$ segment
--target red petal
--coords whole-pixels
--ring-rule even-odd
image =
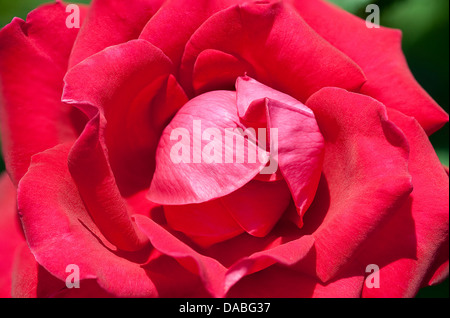
[[[102,298],[112,297],[106,292],[93,280],[83,280],[80,284],[80,288],[76,288],[68,289],[64,282],[53,276],[36,262],[27,245],[23,243],[16,256],[12,294],[14,298]]]
[[[223,203],[227,208],[229,212],[233,217],[245,231],[254,236],[263,237],[268,234],[279,220],[291,202],[291,197],[289,189],[284,181],[278,181],[267,183],[253,180],[240,189],[225,197],[221,198]]]
[[[185,46],[191,36],[199,26],[213,14],[234,4],[243,2],[245,0],[170,0],[165,2],[161,8],[150,20],[142,31],[140,38],[146,40],[160,48],[172,61],[177,68],[181,60]],[[182,21],[182,23],[173,23],[176,21]],[[170,33],[170,37],[166,36]]]
[[[68,276],[66,269],[68,265],[73,264],[78,265],[80,272],[80,280],[95,279],[100,287],[107,292],[119,297],[153,297],[158,295],[154,285],[149,276],[149,272],[142,268],[141,264],[146,263],[150,252],[148,248],[134,253],[129,253],[117,250],[107,241],[89,215],[67,168],[67,161],[70,145],[61,145],[34,156],[29,170],[20,182],[18,190],[18,207],[21,214],[26,238],[32,252],[37,262],[63,283]],[[83,280],[79,285],[83,289]]]
[[[105,145],[108,149],[109,160],[117,183],[122,195],[129,196],[149,187],[155,165],[154,158],[156,149],[162,130],[175,113],[187,100],[184,93],[170,74],[172,65],[168,58],[158,49],[147,42],[142,40],[136,40],[120,45],[111,47],[89,58],[70,70],[65,79],[66,83],[63,98],[67,103],[76,104],[89,103],[94,106],[90,118],[94,117],[97,107],[104,115],[107,122],[101,122],[105,127],[104,133]],[[83,109],[86,106],[77,106]]]
[[[448,115],[427,93],[416,81],[409,69],[401,47],[401,31],[384,28],[368,28],[365,21],[321,0],[293,0],[294,4],[302,16],[311,27],[333,45],[354,60],[363,70],[367,77],[367,82],[363,85],[361,92],[375,98],[390,108],[396,109],[410,116],[415,117],[429,135],[442,127],[448,120]]]
[[[137,39],[140,33],[147,22],[157,11],[164,0],[136,0],[128,2],[119,1],[115,0],[111,1],[107,0],[92,0],[87,17],[81,29],[70,58],[70,67],[74,66],[93,54],[97,53],[108,47],[126,42],[130,40]]]
[[[122,249],[131,250],[140,248],[147,241],[133,227],[125,200],[121,197],[122,193],[130,195],[149,186],[152,177],[154,154],[163,124],[176,109],[181,106],[185,97],[174,81],[170,77],[171,63],[160,50],[143,40],[136,40],[109,48],[85,60],[70,70],[65,79],[66,83],[63,100],[84,110],[91,119],[70,153],[69,165],[72,175],[93,218],[104,234],[114,244]],[[153,123],[155,117],[163,122]],[[172,97],[166,92],[171,88]]]
[[[234,90],[235,79],[246,74],[252,76],[255,74],[251,65],[244,60],[237,57],[217,50],[207,49],[200,53],[195,63],[193,73],[193,85],[196,95],[209,91],[223,89],[227,89]],[[230,84],[230,88],[226,86]]]
[[[241,234],[243,230],[236,222],[225,207],[221,198],[199,204],[192,204],[177,206],[172,206],[168,205],[164,207],[165,215],[170,228],[184,233],[195,242],[201,246],[206,247],[211,245]]]
[[[140,215],[135,215],[135,221],[138,226],[148,237],[153,246],[159,251],[164,254],[172,257],[177,260],[180,264],[191,272],[198,275],[201,279],[206,289],[215,297],[223,297],[224,293],[224,283],[225,267],[214,259],[200,254],[182,242],[152,220]]]
[[[328,281],[345,266],[360,249],[363,243],[370,238],[383,221],[394,212],[399,203],[403,203],[411,191],[411,177],[408,171],[408,144],[404,135],[392,122],[388,121],[385,106],[371,98],[336,88],[325,88],[310,98],[306,104],[313,110],[325,140],[325,155],[323,167],[323,176],[314,201],[305,217],[305,233],[313,233],[317,253],[315,268],[310,269],[323,281]]]
[[[0,106],[3,150],[7,168],[15,185],[27,171],[32,155],[56,145],[66,140],[70,140],[76,138],[76,131],[71,122],[71,112],[72,108],[61,103],[61,97],[63,86],[63,77],[66,71],[69,57],[78,29],[74,28],[67,28],[65,23],[67,16],[64,5],[60,2],[43,6],[29,13],[26,23],[17,17],[0,31],[0,81],[2,88],[2,93]],[[84,7],[81,7],[81,19],[84,15]]]
[[[7,298],[11,297],[12,269],[14,256],[19,246],[25,242],[19,222],[16,205],[17,196],[16,195],[16,190],[10,179],[6,173],[2,173],[0,177],[0,257],[2,261],[0,263],[0,298]]]
[[[276,268],[279,266],[271,266],[275,264],[284,266],[282,267],[292,267],[296,265],[301,261],[305,259],[308,254],[311,255],[310,252],[314,250],[314,237],[306,235],[298,239],[293,240],[289,242],[279,244],[253,254],[240,260],[232,265],[227,272],[225,284],[227,290],[242,279],[246,279],[245,277],[254,273],[262,271],[264,273],[272,269],[266,269],[267,267]],[[246,297],[250,297],[251,293],[250,291]],[[270,281],[270,279],[266,281],[266,283]]]
[[[238,283],[228,292],[227,297],[234,298],[359,298],[361,292],[363,280],[363,276],[354,276],[346,277],[324,284],[318,280],[311,277],[288,269],[277,267],[270,267],[270,268],[244,278]]]
[[[252,66],[257,80],[273,88],[284,92],[301,101],[305,101],[311,94],[325,86],[334,86],[341,87],[351,90],[359,89],[365,80],[363,73],[355,63],[316,34],[291,7],[283,2],[270,3],[266,2],[249,2],[241,5],[228,8],[212,16],[193,34],[186,46],[181,66],[180,77],[181,83],[188,93],[192,95],[194,65],[202,52],[210,49],[220,51],[245,61]],[[226,86],[233,85],[233,81]],[[197,73],[197,77],[203,75]]]
[[[417,121],[396,111],[389,111],[389,117],[403,132],[407,136],[410,146],[409,170],[412,176],[414,189],[410,196],[410,201],[399,209],[397,213],[373,240],[367,248],[372,251],[370,255],[363,255],[363,261],[380,265],[380,288],[364,288],[363,297],[414,297],[421,286],[433,281],[433,275],[446,275],[446,263],[448,264],[449,194],[449,179],[424,131]],[[404,256],[398,253],[399,248],[412,250],[415,254]],[[403,256],[390,259],[385,257],[393,254]],[[442,266],[440,270],[441,274],[436,266]],[[395,244],[391,242],[400,242]]]

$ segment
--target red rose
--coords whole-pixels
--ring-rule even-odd
[[[30,13],[25,22],[16,18],[0,31],[1,125],[3,151],[9,177],[3,175],[0,185],[2,260],[0,292],[5,297],[414,297],[421,287],[441,282],[448,274],[449,180],[427,137],[445,124],[449,117],[413,79],[401,50],[401,34],[397,30],[367,27],[364,21],[320,0],[252,1],[226,0],[149,0],[119,1],[93,0],[90,7],[79,6],[81,29],[67,26],[69,11],[62,2],[43,6]]]

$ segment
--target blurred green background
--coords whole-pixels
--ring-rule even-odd
[[[367,4],[377,4],[380,8],[380,17],[381,25],[403,30],[403,48],[410,67],[417,80],[427,91],[445,110],[449,113],[449,0],[328,0],[365,19],[369,15],[365,11]],[[10,22],[16,16],[25,19],[27,14],[40,4],[51,1],[35,0],[0,0],[0,28]],[[432,136],[431,140],[442,163],[449,166],[449,125],[447,124],[444,128]],[[449,297],[449,279],[439,285],[422,289],[417,297],[421,298],[438,297]],[[4,171],[4,163],[0,155],[0,171]],[[78,3],[89,3],[89,0],[79,0]]]

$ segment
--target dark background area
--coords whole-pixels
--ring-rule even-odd
[[[403,30],[403,49],[409,65],[414,75],[418,81],[425,89],[445,110],[449,113],[449,0],[328,0],[365,19],[369,13],[364,12],[367,4],[377,4],[380,8],[381,25]],[[0,28],[10,22],[16,16],[25,19],[27,14],[39,5],[51,1],[35,0],[0,0]],[[447,166],[449,165],[449,124],[430,138],[442,163]],[[439,285],[422,289],[417,297],[421,298],[434,297],[449,297],[449,279]],[[6,169],[0,152],[0,171]],[[77,3],[89,3],[89,0],[82,0]]]

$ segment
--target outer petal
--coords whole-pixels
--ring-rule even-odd
[[[325,88],[311,97],[306,104],[313,110],[325,140],[325,154],[322,179],[317,192],[316,198],[305,217],[304,233],[313,233],[317,255],[315,259],[316,265],[311,270],[323,281],[328,281],[347,265],[379,226],[398,208],[399,204],[403,204],[411,191],[411,177],[408,171],[408,143],[401,131],[387,119],[386,110],[382,104],[369,97],[336,88]]]
[[[75,105],[87,113],[91,120],[71,151],[69,162],[70,171],[94,220],[111,242],[126,251],[140,248],[146,241],[135,229],[129,217],[130,212],[122,194],[133,194],[149,185],[153,173],[154,163],[154,153],[163,125],[184,101],[184,95],[170,76],[171,64],[162,52],[147,42],[140,39],[109,48],[87,59],[70,70],[65,79],[66,83],[63,98],[65,102]],[[168,90],[175,94],[169,95]]]
[[[360,297],[362,287],[364,278],[361,276],[345,277],[337,279],[325,284],[309,276],[287,269],[273,266],[265,270],[244,278],[238,283],[228,292],[227,297],[234,298],[335,298],[356,298]]]
[[[95,280],[85,280],[80,283],[80,288],[67,288],[64,281],[58,279],[52,275],[37,263],[25,242],[18,250],[14,266],[13,277],[12,296],[15,298],[60,298],[64,297],[69,298],[106,298],[112,296],[100,288]]]
[[[365,80],[364,75],[358,66],[346,56],[332,46],[311,29],[292,7],[282,1],[276,2],[246,2],[229,8],[212,16],[194,33],[187,44],[183,57],[180,73],[180,81],[190,96],[194,93],[192,89],[193,85],[197,80],[193,76],[196,61],[204,50],[217,50],[245,61],[252,66],[255,74],[248,74],[261,82],[273,88],[284,92],[303,102],[314,92],[325,86],[334,86],[341,87],[351,90],[359,89]],[[202,76],[197,71],[196,76]],[[226,86],[234,83],[234,80]]]
[[[25,242],[19,222],[17,211],[16,200],[17,202],[16,190],[10,179],[6,173],[2,173],[0,177],[0,256],[1,260],[0,265],[0,298],[7,298],[11,297],[12,269],[14,256],[19,246]]]
[[[77,38],[70,59],[70,67],[74,66],[86,58],[94,54],[99,52],[107,47],[119,44],[124,43],[130,40],[137,39],[142,29],[150,18],[155,14],[164,0],[135,0],[131,1],[109,0],[93,0],[90,6],[90,10]]]
[[[425,133],[417,121],[396,111],[389,111],[389,118],[400,127],[409,140],[411,152],[410,151],[409,169],[414,187],[409,203],[401,207],[393,218],[380,231],[367,248],[371,253],[361,255],[365,264],[369,262],[380,266],[380,288],[364,288],[363,297],[414,297],[420,288],[434,282],[437,282],[448,276],[449,186],[449,179]],[[403,248],[412,249],[416,252],[408,257],[386,259],[386,255],[396,254],[398,244]],[[412,220],[412,226],[405,223],[406,215]],[[393,241],[397,244],[387,244]]]
[[[105,126],[105,145],[108,149],[110,164],[122,195],[129,196],[149,187],[155,164],[154,154],[162,131],[175,113],[187,100],[183,92],[171,74],[172,65],[169,59],[157,48],[143,40],[134,40],[127,43],[111,47],[89,58],[72,69],[68,73],[65,79],[66,84],[62,100],[74,105],[88,103],[94,107],[89,110],[85,110],[86,106],[79,105],[83,110],[89,112],[89,118],[93,118],[98,108],[103,113],[106,121],[101,124]]]
[[[433,133],[444,125],[448,120],[448,116],[415,80],[409,69],[401,48],[401,31],[383,28],[367,28],[365,21],[321,0],[291,0],[302,16],[311,27],[333,45],[354,60],[363,70],[367,77],[367,81],[361,89],[361,93],[374,97],[388,107],[393,108],[416,118],[428,134]]]
[[[58,279],[64,283],[68,275],[65,268],[70,264],[75,264],[80,268],[81,289],[84,280],[95,279],[104,290],[114,295],[121,297],[158,296],[157,290],[148,273],[140,264],[147,263],[150,251],[150,247],[135,253],[128,253],[116,250],[108,242],[93,222],[80,196],[67,167],[67,158],[71,145],[61,145],[34,156],[29,170],[19,184],[18,193],[18,205],[27,241],[37,262]]]
[[[63,141],[75,138],[76,132],[71,122],[71,114],[72,108],[61,103],[61,95],[63,87],[63,77],[66,71],[69,57],[78,29],[74,28],[68,29],[65,23],[67,16],[64,5],[60,2],[43,6],[29,13],[26,23],[17,17],[0,31],[0,112],[2,135],[2,144],[6,165],[15,185],[27,170],[32,155],[58,144]],[[81,11],[83,19],[85,10],[83,6]]]

